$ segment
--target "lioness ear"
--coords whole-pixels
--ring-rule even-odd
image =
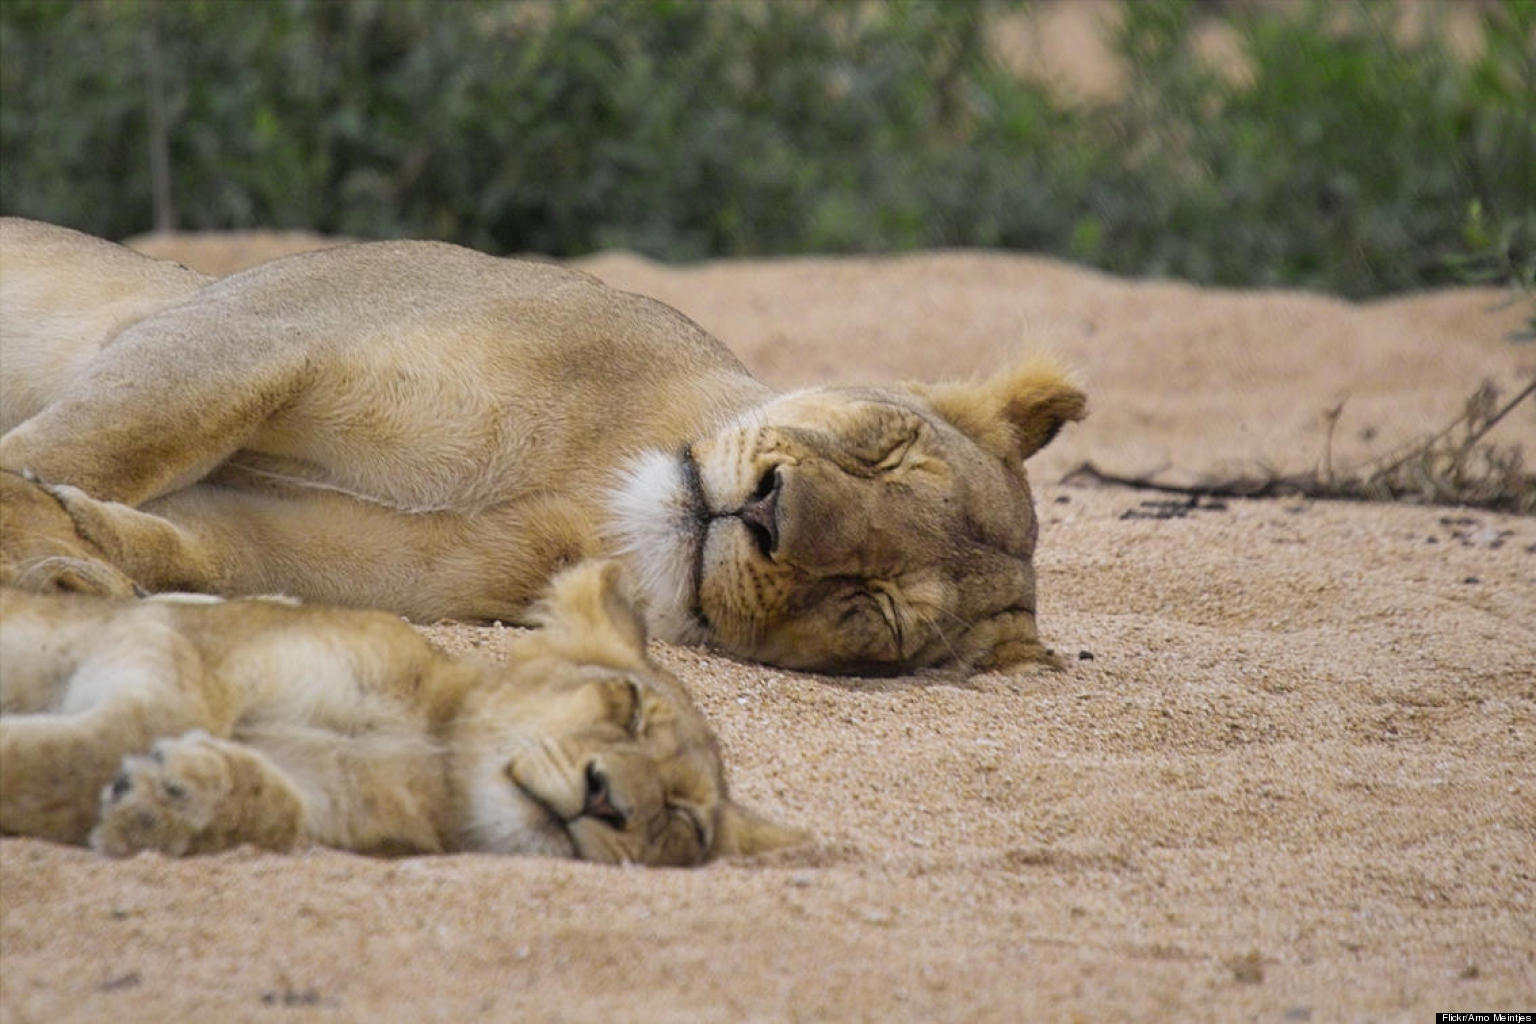
[[[1056,361],[1044,356],[1035,356],[1006,371],[979,381],[910,385],[911,389],[925,400],[939,414],[970,437],[985,450],[1005,460],[1028,458],[1051,441],[1065,422],[1082,420],[1086,414],[1086,397]]]
[[[555,576],[535,618],[553,639],[573,641],[584,652],[608,651],[610,657],[618,654],[625,663],[644,659],[647,634],[638,601],[631,592],[629,581],[617,561],[588,560]]]
[[[811,837],[806,831],[773,822],[728,800],[720,809],[715,839],[710,853],[710,857],[749,856],[803,843]]]

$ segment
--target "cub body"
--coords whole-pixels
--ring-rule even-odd
[[[590,563],[562,575],[535,615],[544,627],[514,641],[507,666],[451,659],[436,651],[398,617],[379,612],[293,606],[291,602],[173,597],[130,602],[0,591],[0,831],[89,844],[113,856],[151,848],[173,855],[207,852],[245,843],[283,851],[307,843],[377,854],[479,851],[677,865],[782,845],[798,836],[759,819],[730,802],[715,736],[679,684],[645,657],[643,628],[611,563]]]

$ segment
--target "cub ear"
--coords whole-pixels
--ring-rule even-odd
[[[645,660],[647,636],[640,604],[625,573],[617,562],[608,560],[587,560],[555,576],[533,619],[544,631],[548,639],[562,643],[571,655],[581,660],[616,662],[625,666]]]
[[[803,830],[775,823],[728,800],[721,806],[714,842],[710,851],[710,857],[750,856],[804,843],[810,839],[810,834]]]
[[[1070,379],[1059,363],[1047,356],[1034,356],[1005,371],[981,380],[909,385],[931,408],[971,438],[983,449],[1004,460],[1028,458],[1051,441],[1065,422],[1082,420],[1086,414],[1086,396]]]

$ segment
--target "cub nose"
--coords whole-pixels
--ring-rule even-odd
[[[581,815],[594,818],[616,829],[624,829],[629,816],[617,807],[614,802],[608,778],[593,762],[588,764],[585,771],[586,783],[586,791]]]
[[[757,488],[739,511],[738,515],[751,532],[764,557],[771,557],[776,550],[779,542],[779,529],[777,519],[777,502],[783,484],[779,471],[776,466],[764,474]]]

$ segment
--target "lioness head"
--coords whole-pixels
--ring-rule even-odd
[[[1086,398],[1053,366],[1039,359],[982,382],[878,388],[813,389],[781,396],[674,457],[653,453],[636,463],[615,504],[623,544],[640,573],[658,630],[671,639],[715,644],[738,655],[790,667],[847,672],[891,672],[950,662],[980,670],[1049,657],[1036,632],[1033,556],[1038,530],[1023,461],[1050,441],[1065,422],[1083,418]]]
[[[683,866],[722,856],[751,854],[802,841],[804,834],[759,818],[730,800],[716,737],[679,682],[648,659],[643,618],[626,593],[617,564],[592,561],[558,576],[538,614],[543,628],[515,642],[505,685],[482,688],[469,697],[453,742],[466,848],[499,852],[573,856],[601,862]]]

